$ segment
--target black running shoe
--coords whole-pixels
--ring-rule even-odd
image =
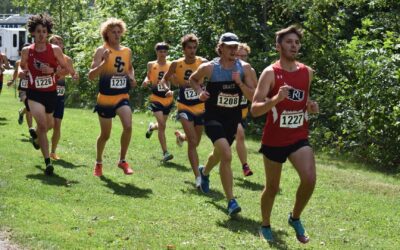
[[[46,175],[50,176],[53,175],[54,172],[54,168],[52,164],[48,164],[46,167],[45,172],[44,170],[45,174]]]

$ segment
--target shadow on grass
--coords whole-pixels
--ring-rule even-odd
[[[190,186],[190,188],[186,190],[182,189],[181,188],[181,192],[186,194],[197,195],[206,197],[210,198],[214,201],[219,201],[225,199],[225,198],[224,194],[216,190],[210,189],[210,192],[206,194],[196,188],[194,182],[185,181],[184,183]]]
[[[142,189],[131,184],[124,183],[120,184],[115,182],[108,178],[101,175],[100,180],[101,180],[105,183],[108,188],[114,191],[114,194],[120,195],[129,196],[136,198],[149,198],[149,195],[153,193],[151,189]]]
[[[39,174],[31,174],[26,176],[26,178],[30,179],[34,179],[42,181],[43,184],[50,185],[61,186],[70,187],[73,185],[71,184],[76,184],[80,182],[74,181],[70,181],[61,176],[57,175],[57,168],[55,168],[55,171],[53,175],[52,176],[48,176],[44,174],[44,170],[41,166],[37,165],[35,167],[43,172]]]
[[[8,119],[4,117],[0,117],[0,121],[7,121]]]
[[[5,122],[0,122],[0,126],[3,126],[9,124]]]
[[[74,168],[85,167],[85,165],[76,165],[67,161],[66,161],[62,159],[58,159],[60,160],[53,161],[54,166],[55,165],[58,165],[64,168],[68,168],[70,169]]]
[[[161,162],[160,165],[161,167],[172,168],[176,169],[177,171],[184,172],[189,172],[192,170],[187,167],[183,165],[177,164],[173,162],[164,162],[166,163]]]
[[[235,181],[236,179],[235,185],[236,185],[242,188],[247,189],[254,191],[262,191],[264,189],[264,185],[259,184],[254,182],[252,182],[246,179],[240,178],[234,178]]]
[[[243,217],[239,214],[232,217],[230,217],[225,220],[215,222],[217,226],[225,228],[233,232],[245,231],[254,236],[259,237],[259,229],[262,221],[256,221],[252,219]],[[273,231],[273,234],[275,241],[274,243],[270,243],[264,242],[272,248],[277,249],[289,249],[287,245],[283,240],[283,236],[284,237],[288,236],[288,232],[280,230],[278,231]],[[226,214],[228,209],[220,205],[213,201],[207,203],[209,203],[213,205],[219,210]]]

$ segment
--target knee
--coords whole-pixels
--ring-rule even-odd
[[[194,136],[186,136],[188,144],[188,147],[191,148],[196,148],[198,145],[197,138]]]
[[[232,155],[231,151],[226,151],[228,152],[223,152],[221,155],[221,162],[227,163],[231,163],[232,159]]]
[[[48,128],[48,124],[45,124],[47,123],[40,121],[42,122],[37,122],[37,130],[39,133],[46,132],[47,132]]]
[[[166,124],[163,122],[158,122],[158,130],[161,131],[165,131],[166,127]]]
[[[237,143],[242,142],[244,142],[245,138],[245,136],[242,130],[238,130],[236,136],[236,141]]]
[[[124,124],[123,127],[124,132],[131,132],[132,130],[132,124],[130,123],[128,124]]]
[[[305,175],[301,178],[301,183],[302,185],[307,187],[311,189],[313,189],[315,187],[316,183],[316,177],[315,173],[309,173]]]
[[[267,185],[264,190],[263,195],[266,195],[270,197],[275,197],[279,192],[279,185],[280,184],[276,185],[267,184]]]
[[[102,141],[107,141],[110,137],[110,133],[108,132],[109,133],[105,132],[101,132],[101,133],[98,139]]]

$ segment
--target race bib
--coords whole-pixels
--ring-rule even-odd
[[[20,82],[20,88],[28,88],[28,80],[26,79],[22,79]]]
[[[57,86],[57,95],[60,96],[64,96],[65,92],[65,86]]]
[[[199,99],[199,95],[191,88],[186,88],[184,91],[184,95],[186,100],[197,100]]]
[[[241,101],[240,105],[247,105],[248,101],[246,97],[243,95],[241,99]]]
[[[37,89],[41,89],[48,88],[54,85],[53,84],[52,76],[39,76],[35,78],[35,86]]]
[[[161,92],[165,92],[166,90],[163,85],[159,84],[157,84],[157,91]]]
[[[218,95],[217,106],[227,108],[233,108],[238,106],[239,104],[239,95],[237,94],[233,95],[229,94],[221,93]]]
[[[281,113],[280,120],[280,127],[283,128],[297,128],[302,126],[304,121],[304,112],[300,111],[291,112],[285,111]]]
[[[110,81],[110,88],[113,89],[122,89],[126,88],[127,84],[127,80],[125,76],[113,76]]]

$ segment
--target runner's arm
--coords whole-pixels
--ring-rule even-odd
[[[109,50],[102,48],[104,47],[98,47],[94,55],[93,60],[91,65],[91,69],[89,71],[88,76],[89,80],[93,80],[99,75],[101,71],[103,66],[108,58],[110,52],[109,51]]]
[[[12,69],[12,68],[9,63],[8,59],[6,55],[2,54],[2,56],[1,54],[3,63],[5,69]]]
[[[20,60],[16,61],[13,74],[12,79],[7,82],[7,86],[11,86],[16,80],[18,76],[19,67],[20,61],[18,61]]]
[[[28,59],[29,49],[30,48],[26,47],[22,49],[21,54],[20,65],[19,63],[18,74],[19,78],[23,79],[27,77],[27,74],[29,70],[28,67]]]
[[[253,98],[255,90],[257,83],[257,78],[254,70],[249,64],[245,64],[247,65],[244,65],[244,84],[240,79],[240,77],[238,77],[238,85],[242,91],[245,97],[249,100],[253,100]]]
[[[132,61],[131,59],[129,62],[128,71],[128,75],[131,86],[133,88],[137,86],[136,80],[135,79],[134,68],[131,61]],[[132,53],[130,49],[129,48],[130,57],[132,60]]]
[[[260,116],[266,113],[274,107],[280,100],[279,93],[271,98],[267,97],[274,84],[274,73],[272,67],[267,67],[262,73],[258,82],[253,99],[251,107],[251,112],[254,117]]]
[[[308,89],[307,106],[307,112],[310,114],[314,114],[319,113],[319,106],[317,102],[312,100],[311,101],[310,94],[311,84],[313,77],[313,72],[314,72],[312,68],[308,67],[307,67],[309,74],[309,84]]]
[[[72,76],[74,80],[78,80],[78,76],[71,63],[70,66],[66,61],[64,57],[64,55],[60,47],[56,46],[57,45],[52,45],[53,51],[59,65],[61,66],[62,70],[64,69]]]
[[[143,87],[147,87],[151,82],[150,77],[151,73],[151,69],[153,64],[152,62],[148,62],[147,65],[147,73],[145,78],[142,84]]]
[[[168,89],[169,89],[167,82],[171,80],[169,79],[174,75],[176,71],[177,63],[176,61],[173,61],[170,66],[167,72],[160,81],[159,84],[163,86],[163,88]],[[177,84],[173,82],[174,85],[177,86]]]
[[[203,101],[207,100],[209,97],[209,93],[205,90],[202,89],[202,85],[204,77],[209,79],[211,76],[212,71],[213,67],[210,63],[204,63],[206,64],[201,64],[197,70],[191,75],[189,79],[189,83],[190,85],[199,96],[199,100]]]

